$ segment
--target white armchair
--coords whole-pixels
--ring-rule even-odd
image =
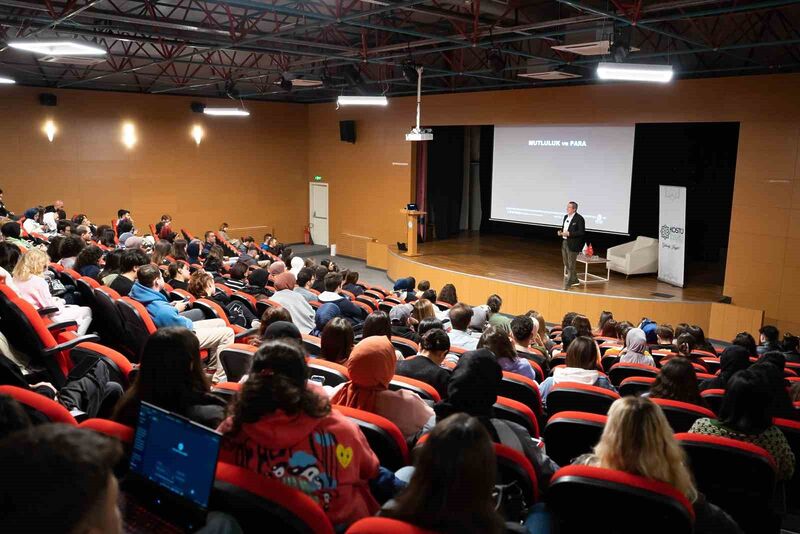
[[[658,272],[659,243],[657,239],[641,236],[637,236],[635,241],[612,247],[607,250],[607,257],[609,261],[609,269],[627,275],[650,273]]]

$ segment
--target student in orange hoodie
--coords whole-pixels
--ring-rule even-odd
[[[375,513],[380,507],[370,492],[369,481],[379,475],[379,462],[364,436],[355,424],[339,413],[331,410],[330,402],[322,389],[307,383],[308,372],[303,351],[296,342],[289,340],[272,340],[263,345],[254,356],[250,376],[244,384],[230,416],[217,429],[225,435],[220,460],[244,467],[264,476],[276,478],[285,484],[306,493],[322,507],[335,526],[344,526]]]

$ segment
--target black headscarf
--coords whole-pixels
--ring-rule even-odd
[[[268,340],[288,338],[294,339],[298,341],[302,341],[302,336],[298,328],[292,323],[285,321],[277,321],[277,322],[270,324],[264,332],[264,340]]]
[[[770,390],[772,394],[773,417],[794,418],[795,411],[790,398],[786,389],[786,383],[784,371],[785,365],[785,357],[781,352],[775,351],[771,351],[764,354],[750,369],[760,374],[768,381]]]
[[[567,326],[562,330],[561,337],[562,347],[561,351],[566,352],[570,344],[577,336],[577,329],[572,326]]]
[[[712,379],[705,380],[700,386],[701,391],[709,389],[725,389],[727,384],[735,373],[748,368],[750,366],[749,351],[744,347],[737,345],[732,345],[725,348],[720,357],[720,374]]]
[[[461,357],[448,384],[448,396],[446,400],[438,403],[433,407],[438,422],[452,414],[463,412],[479,418],[490,418],[493,414],[493,406],[496,401],[502,377],[502,370],[492,352],[487,349],[466,352]]]

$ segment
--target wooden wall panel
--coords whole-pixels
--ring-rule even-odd
[[[301,241],[308,214],[307,171],[307,107],[302,105],[247,102],[251,116],[245,119],[208,117],[189,111],[192,98],[66,90],[47,90],[58,94],[58,107],[44,108],[37,103],[41,89],[5,86],[0,93],[0,183],[8,206],[19,213],[37,204],[48,204],[57,198],[64,199],[69,215],[84,211],[98,224],[108,223],[119,208],[131,209],[139,228],[158,221],[161,214],[170,213],[178,227],[185,226],[198,235],[226,220],[232,227],[269,226],[286,242]],[[139,140],[134,149],[127,150],[120,141],[123,120],[131,121],[136,127]],[[49,143],[40,128],[47,117],[54,120],[59,128],[54,143]],[[198,147],[189,135],[193,124],[203,124],[206,136]],[[260,238],[265,230],[253,229],[252,233]],[[235,103],[226,100],[216,104],[230,107]],[[212,106],[215,100],[203,99]]]

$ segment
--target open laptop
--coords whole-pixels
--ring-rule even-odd
[[[130,461],[130,470],[122,486],[125,495],[124,514],[126,532],[143,532],[156,530],[193,532],[205,524],[209,500],[213,486],[222,435],[187,419],[142,401]]]

